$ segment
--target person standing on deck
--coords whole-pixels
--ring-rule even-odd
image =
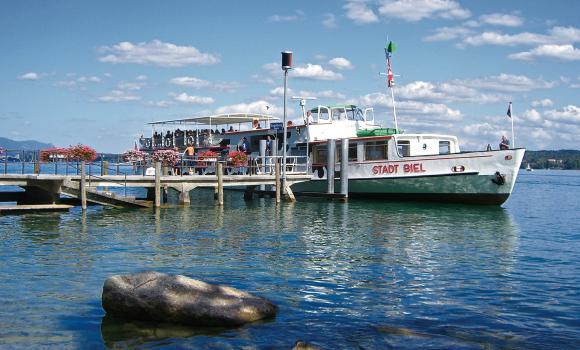
[[[188,172],[189,175],[193,174],[193,169],[192,169],[195,150],[192,144],[188,144],[187,148],[185,149],[184,154],[187,160],[186,159],[186,163],[189,167]]]
[[[510,141],[503,135],[499,146],[500,150],[508,150],[510,147]]]

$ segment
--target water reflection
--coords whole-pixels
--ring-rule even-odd
[[[132,348],[141,346],[147,343],[149,346],[169,344],[173,341],[166,342],[172,338],[188,338],[201,335],[216,337],[228,332],[229,329],[216,327],[212,328],[192,327],[174,324],[127,320],[107,315],[102,318],[100,330],[103,342],[106,347],[115,349],[122,348]]]

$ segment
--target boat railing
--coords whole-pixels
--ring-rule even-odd
[[[259,156],[254,158],[254,162],[253,166],[256,170],[256,174],[273,174],[274,172],[276,162],[282,163],[282,156]],[[303,174],[307,173],[308,168],[306,156],[286,156],[286,174]]]

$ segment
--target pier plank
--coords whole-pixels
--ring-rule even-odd
[[[40,204],[38,205],[10,205],[0,206],[0,215],[5,214],[15,214],[32,212],[45,211],[67,211],[75,206],[63,204]]]

